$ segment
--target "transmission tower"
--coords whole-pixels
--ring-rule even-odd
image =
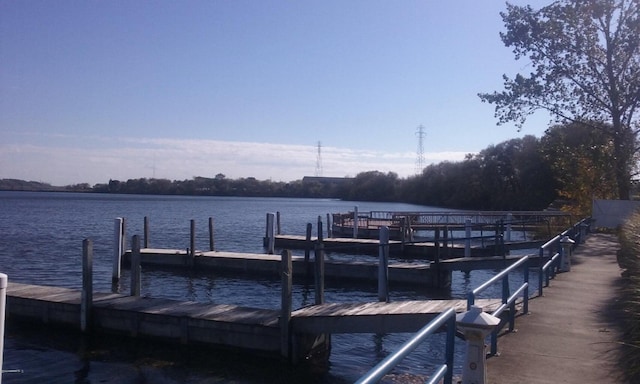
[[[321,143],[319,140],[317,143],[317,150],[316,163],[315,176],[318,177],[322,177],[323,175],[322,157],[321,154]]]
[[[416,131],[416,135],[418,138],[418,143],[416,159],[416,167],[415,171],[416,175],[421,174],[424,168],[424,152],[423,141],[426,134],[423,125],[420,125]]]

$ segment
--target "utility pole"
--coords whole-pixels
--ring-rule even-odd
[[[418,143],[416,161],[416,167],[415,171],[416,175],[421,174],[424,168],[424,152],[423,141],[426,134],[423,125],[420,125],[416,131],[416,135],[418,138]]]
[[[321,152],[321,143],[319,140],[317,143],[317,150],[316,163],[315,176],[318,177],[322,177],[323,175],[323,170]]]

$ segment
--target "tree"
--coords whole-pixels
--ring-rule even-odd
[[[538,110],[547,110],[557,123],[580,122],[587,124],[597,122],[594,128],[601,129],[611,140],[613,145],[618,198],[629,199],[636,147],[640,123],[635,113],[640,105],[640,2],[636,0],[559,0],[536,11],[529,6],[515,6],[507,3],[507,11],[501,13],[507,31],[499,35],[506,47],[512,47],[516,59],[528,58],[533,72],[527,75],[517,74],[513,79],[503,75],[505,91],[478,94],[482,101],[495,104],[495,112],[500,124],[513,121],[520,129],[528,116]]]
[[[511,139],[496,145],[489,146],[473,157],[479,162],[483,186],[487,192],[485,199],[492,209],[513,210],[544,209],[552,202],[556,195],[554,182],[550,167],[540,151],[540,143],[534,136],[528,135],[522,138]]]
[[[596,129],[591,125],[575,123],[550,127],[541,140],[542,151],[545,158],[553,170],[555,180],[559,183],[559,196],[568,203],[562,208],[578,215],[584,215],[590,213],[592,198],[608,199],[617,197],[617,183],[615,179],[615,164],[612,141],[603,133],[605,129]]]

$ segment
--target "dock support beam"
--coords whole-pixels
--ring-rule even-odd
[[[464,257],[470,257],[471,255],[471,233],[472,235],[471,226],[471,220],[472,219],[469,218],[465,219],[465,242]]]
[[[143,248],[149,248],[150,240],[150,233],[149,220],[148,216],[145,216],[144,219],[144,229],[143,227],[144,233]]]
[[[132,238],[131,266],[131,279],[130,296],[140,296],[141,286],[141,269],[140,244],[140,240],[138,235],[134,235]]]
[[[82,332],[89,332],[91,325],[91,317],[93,297],[93,281],[92,277],[93,267],[92,263],[93,255],[93,242],[89,239],[84,239],[82,244],[83,252],[82,267],[83,265],[81,301],[81,310],[80,312],[81,316],[80,323]]]
[[[379,235],[379,254],[378,277],[378,298],[380,302],[389,302],[388,273],[389,243],[389,229],[386,225],[380,228]]]
[[[283,250],[281,254],[281,263],[282,267],[281,272],[282,289],[281,302],[281,313],[279,321],[280,322],[281,340],[280,351],[281,349],[281,356],[289,360],[291,356],[291,346],[290,325],[292,305],[292,258],[290,250]]]
[[[310,260],[310,253],[313,246],[311,239],[312,231],[312,224],[308,222],[306,227],[305,250],[304,263],[305,267],[306,279],[309,279],[311,275]]]
[[[190,251],[188,256],[189,258],[190,266],[194,266],[195,250],[195,220],[191,218],[190,223]]]
[[[315,250],[314,262],[315,300],[316,305],[324,303],[324,255],[323,234],[322,219],[319,215],[317,229],[318,231],[317,242]]]
[[[209,217],[208,221],[209,233],[209,249],[210,251],[214,251],[215,250],[214,237],[214,226],[213,217]]]
[[[353,238],[358,238],[358,229],[359,225],[358,220],[359,219],[358,216],[359,215],[357,206],[354,207],[353,218]]]
[[[114,255],[113,266],[112,283],[116,284],[120,280],[121,274],[121,259],[124,252],[125,247],[124,240],[124,218],[116,218],[114,222]]]
[[[276,232],[275,213],[267,213],[266,234],[267,243],[266,241],[267,251],[268,254],[273,254],[275,251],[275,230]]]
[[[509,242],[511,241],[512,224],[513,218],[513,214],[511,213],[507,213],[506,222],[507,222],[506,229],[506,233],[505,238],[506,236],[506,241]]]

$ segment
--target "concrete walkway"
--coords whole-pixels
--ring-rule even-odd
[[[608,234],[592,234],[587,237],[587,242],[576,249],[572,259],[571,272],[558,274],[544,290],[544,296],[530,300],[530,314],[516,317],[516,332],[504,334],[498,338],[499,355],[489,358],[487,376],[489,384],[586,383],[622,383],[616,366],[619,335],[615,320],[618,313],[615,309],[621,271],[616,260],[616,252],[619,248],[617,236]]]

